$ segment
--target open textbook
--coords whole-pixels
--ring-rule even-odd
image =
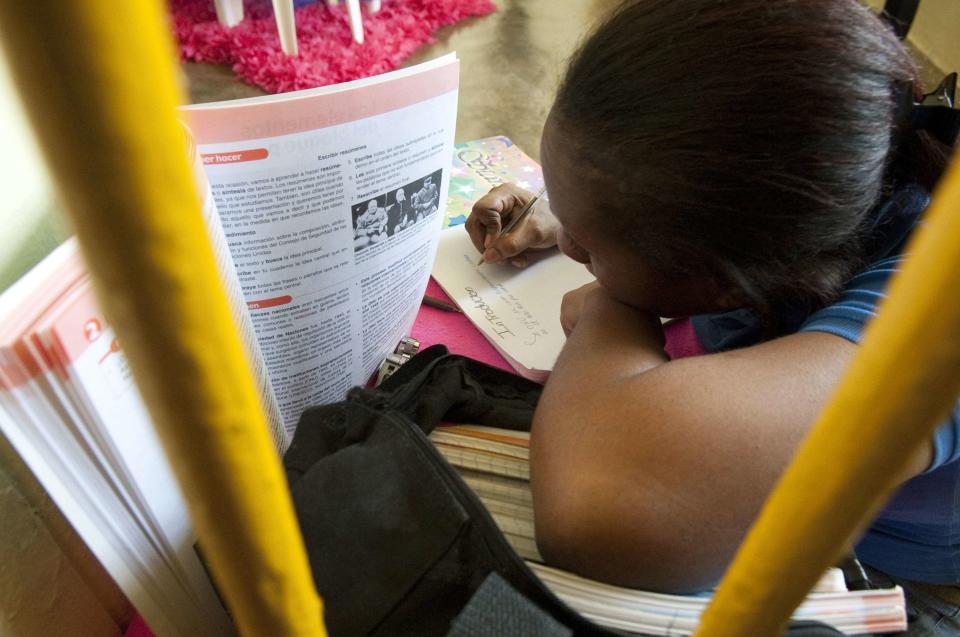
[[[430,437],[436,447],[479,498],[511,545],[547,587],[572,608],[598,624],[632,633],[671,636],[691,635],[696,629],[700,616],[711,600],[711,593],[692,595],[672,595],[625,588],[594,581],[544,564],[535,544],[533,502],[529,481],[529,433],[476,425],[447,425],[436,428]],[[846,634],[902,632],[907,626],[904,593],[900,587],[872,590],[848,590],[841,570],[829,570],[793,614],[794,620],[817,620],[831,625]]]
[[[287,431],[291,433],[304,407],[339,399],[350,386],[364,382],[412,325],[430,274],[447,194],[456,114],[459,65],[452,54],[415,67],[346,84],[282,95],[186,107],[184,117],[196,138],[237,273]]]
[[[349,387],[364,383],[412,325],[428,280],[444,215],[455,126],[459,65],[452,55],[411,68],[347,84],[282,95],[184,108],[182,116],[192,141],[191,148],[211,240],[280,453],[305,406],[340,400]],[[133,381],[121,346],[98,307],[75,242],[71,239],[0,296],[0,428],[89,547],[158,636],[229,635],[234,630],[203,568],[186,504]]]
[[[560,308],[563,294],[595,280],[584,266],[560,253],[556,248],[534,255],[527,267],[520,269],[508,264],[485,264],[477,266],[479,255],[461,224],[470,210],[472,203],[491,188],[505,182],[511,182],[534,192],[544,184],[540,166],[504,137],[494,137],[456,145],[454,154],[447,222],[448,229],[442,233],[433,271],[434,279],[518,373],[537,382],[545,382],[566,340],[560,322]]]

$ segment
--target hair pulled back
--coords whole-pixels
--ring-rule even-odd
[[[552,115],[572,146],[573,156],[591,176],[604,212],[601,227],[633,243],[654,268],[683,277],[709,276],[762,313],[782,304],[829,302],[867,258],[863,240],[871,224],[870,213],[892,185],[897,132],[898,87],[916,81],[916,69],[893,31],[856,0],[635,0],[624,4],[589,38],[572,59],[559,90]]]

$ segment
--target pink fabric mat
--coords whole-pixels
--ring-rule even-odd
[[[300,56],[293,58],[282,53],[270,0],[245,0],[245,20],[233,28],[222,27],[216,19],[213,0],[170,0],[174,30],[183,60],[233,65],[233,70],[240,79],[274,93],[310,88],[358,79],[395,69],[421,45],[433,41],[432,35],[439,27],[457,22],[470,16],[486,15],[494,11],[495,5],[489,0],[383,0],[381,11],[374,15],[363,9],[365,44],[359,45],[352,41],[345,3],[328,8],[323,0],[295,9],[295,18]]]
[[[124,634],[124,637],[154,637],[154,635],[141,616],[135,613],[133,618],[127,628]]]

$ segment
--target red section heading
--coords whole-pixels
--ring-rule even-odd
[[[269,152],[264,148],[246,150],[218,153],[206,153],[201,155],[204,164],[225,164],[261,160],[267,158]]]
[[[288,295],[260,300],[247,302],[248,308],[252,310],[268,308],[286,304],[292,302],[292,297]]]

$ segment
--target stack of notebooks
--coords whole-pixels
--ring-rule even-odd
[[[694,595],[670,595],[618,587],[591,580],[545,565],[537,550],[534,538],[534,512],[529,480],[529,433],[474,425],[439,426],[431,435],[432,442],[450,464],[454,466],[484,504],[508,541],[546,586],[573,609],[598,624],[619,630],[654,635],[688,635],[695,631],[701,614],[713,597],[710,592]],[[842,573],[837,569],[830,569],[794,613],[794,620],[814,620],[826,623],[847,634],[882,633],[906,630],[905,599],[901,588],[874,590],[847,590]]]

